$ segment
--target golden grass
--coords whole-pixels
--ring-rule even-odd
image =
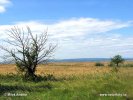
[[[103,67],[99,68],[94,66],[94,63],[55,63],[55,66],[54,64],[50,64],[46,66],[42,65],[39,66],[37,70],[37,74],[52,74],[56,76],[59,76],[64,75],[62,76],[72,75],[91,74],[99,72],[107,72],[111,69],[107,67],[101,68]]]
[[[71,63],[52,63],[45,65],[42,64],[37,67],[37,69],[36,73],[40,75],[48,74],[52,74],[56,76],[62,76],[77,75],[93,74],[100,73],[107,73],[111,71],[111,68],[107,66],[108,64],[108,62],[103,62],[105,66],[103,67],[96,67],[94,62],[75,62]],[[0,67],[0,74],[16,73],[17,73],[17,69],[15,65],[13,64],[1,64]],[[133,72],[132,68],[120,68],[120,71],[128,73],[128,72],[131,73]]]
[[[17,73],[17,69],[15,65],[13,64],[0,64],[0,74],[4,74],[13,73]]]

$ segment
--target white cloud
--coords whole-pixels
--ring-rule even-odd
[[[131,26],[132,23],[131,22],[127,22],[108,20],[102,20],[91,18],[72,18],[74,19],[64,20],[54,23],[50,24],[42,22],[36,21],[22,22],[18,22],[12,25],[0,25],[0,35],[2,36],[1,39],[6,38],[7,38],[7,35],[5,34],[5,30],[17,25],[17,26],[22,27],[28,26],[35,32],[42,32],[42,31],[47,29],[48,27],[48,35],[49,33],[51,39],[58,41],[59,45],[59,49],[57,50],[56,57],[59,58],[63,58],[90,57],[109,57],[118,53],[128,55],[128,52],[132,50],[130,49],[133,49],[132,41],[133,43],[133,36],[126,37],[119,33],[112,33],[113,30],[118,30]]]
[[[126,22],[125,23],[123,22],[107,20],[101,20],[90,18],[81,18],[77,19],[73,19],[62,21],[57,22],[52,24],[48,24],[36,21],[22,22],[16,22],[15,24],[11,25],[1,25],[0,27],[0,31],[2,30],[9,29],[14,26],[24,27],[27,26],[31,27],[32,30],[37,31],[41,31],[47,28],[48,27],[49,34],[54,35],[56,37],[63,37],[61,38],[68,37],[72,37],[88,35],[102,33],[117,29],[118,29],[130,26],[130,23]]]
[[[0,0],[0,13],[2,13],[6,11],[6,7],[10,5],[11,4],[10,0]]]

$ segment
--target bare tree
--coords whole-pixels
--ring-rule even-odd
[[[14,27],[7,31],[9,31],[9,35],[10,39],[6,40],[6,42],[15,48],[9,49],[4,46],[0,46],[1,49],[7,52],[10,56],[14,60],[16,65],[19,69],[20,71],[24,72],[24,74],[25,78],[29,78],[32,77],[32,78],[36,77],[36,76],[35,72],[38,65],[38,64],[46,62],[51,56],[53,53],[56,47],[56,45],[48,44],[47,42],[48,38],[47,31],[38,35],[37,34],[34,36],[29,27],[26,27],[26,31],[23,30],[23,27],[22,29],[17,27]]]

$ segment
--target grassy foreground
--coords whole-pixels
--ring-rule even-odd
[[[57,79],[49,80],[50,81],[43,80],[39,82],[27,82],[23,81],[21,77],[18,74],[16,70],[15,65],[0,65],[0,100],[133,100],[133,67],[129,67],[125,68],[123,67],[119,68],[119,72],[117,73],[111,72],[112,68],[108,67],[106,61],[104,67],[96,67],[95,68],[94,63],[56,63],[47,65],[47,66],[42,65],[41,64],[37,70],[37,74],[43,76],[50,74],[55,75],[53,76]]]

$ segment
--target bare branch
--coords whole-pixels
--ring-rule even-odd
[[[0,46],[0,48],[8,53],[14,60],[17,66],[23,71],[25,71],[25,75],[35,75],[35,71],[37,66],[39,63],[43,63],[49,60],[52,55],[54,51],[57,46],[58,45],[53,45],[51,44],[47,45],[48,35],[47,36],[47,31],[43,33],[41,33],[38,37],[37,33],[34,37],[32,32],[28,26],[26,27],[27,31],[26,33],[22,27],[21,29],[16,26],[7,31],[11,34],[8,34],[11,39],[12,40],[8,39],[4,41],[15,48],[13,49],[7,49],[6,47],[2,46]]]

